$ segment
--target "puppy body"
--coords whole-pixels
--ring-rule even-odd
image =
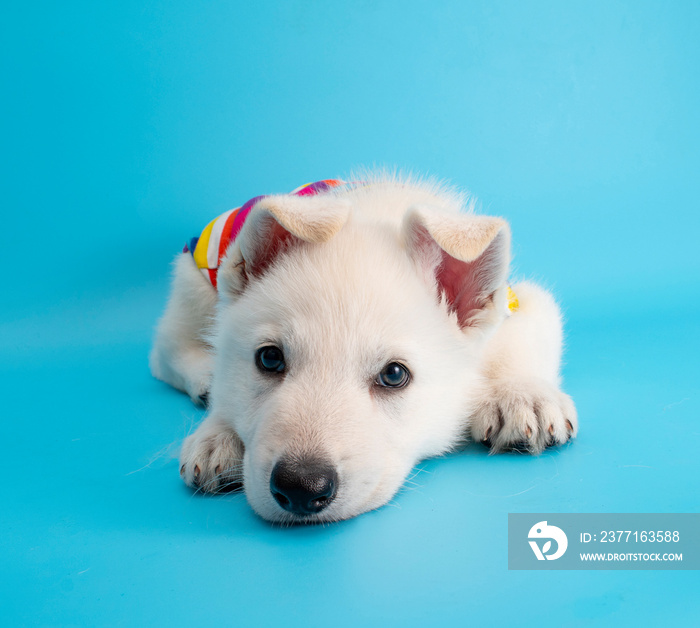
[[[462,196],[432,183],[367,176],[362,184],[340,186],[312,197],[272,196],[259,200],[220,264],[217,290],[204,278],[187,252],[177,258],[171,296],[158,328],[151,358],[152,374],[198,400],[208,395],[209,415],[183,445],[180,470],[187,484],[212,492],[242,480],[250,505],[264,518],[275,521],[321,521],[347,518],[385,504],[396,493],[417,461],[451,450],[468,436],[488,442],[494,451],[522,443],[535,454],[548,444],[564,442],[577,432],[576,412],[571,399],[558,388],[562,332],[558,306],[546,291],[530,282],[511,286],[519,304],[508,309],[509,226],[501,219],[475,215]],[[319,509],[295,511],[275,489],[281,463],[305,466],[310,459],[332,470],[332,486]],[[275,346],[284,354],[284,372],[266,373],[254,356],[265,346]],[[410,375],[405,385],[390,388],[382,384],[382,370],[397,363]]]

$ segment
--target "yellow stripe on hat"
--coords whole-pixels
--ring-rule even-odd
[[[507,290],[508,304],[508,308],[512,314],[519,309],[519,302],[517,297],[514,291],[509,286]]]
[[[200,236],[194,251],[193,254],[193,258],[196,264],[200,268],[208,268],[208,246],[213,226],[217,219],[214,219],[207,225]]]
[[[289,193],[291,194],[295,194],[300,191],[307,187],[308,187],[313,184],[313,182],[309,182],[298,187],[291,192]]]

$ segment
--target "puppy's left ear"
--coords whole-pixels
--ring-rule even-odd
[[[438,292],[446,301],[450,310],[456,314],[459,324],[462,328],[480,326],[504,314],[506,310],[506,282],[510,260],[510,229],[507,222],[501,218],[468,214],[447,214],[428,206],[415,206],[409,210],[404,220],[404,233],[405,243],[410,255],[429,281],[436,284]]]
[[[325,194],[313,196],[292,195],[274,195],[262,197],[253,205],[238,236],[228,248],[219,268],[218,277],[220,293],[235,296],[240,295],[250,282],[264,275],[281,255],[305,244],[320,244],[333,238],[348,220],[351,206],[348,200]]]

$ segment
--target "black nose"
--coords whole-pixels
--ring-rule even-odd
[[[325,461],[314,459],[282,459],[276,464],[271,473],[270,488],[272,494],[279,505],[286,510],[298,515],[306,515],[318,513],[327,507],[335,497],[338,484],[338,479],[336,471],[332,465]]]

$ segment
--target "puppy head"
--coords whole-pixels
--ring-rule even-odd
[[[272,521],[327,521],[347,518],[387,503],[400,487],[416,461],[445,452],[459,442],[468,412],[485,332],[496,323],[508,259],[508,228],[502,221],[471,216],[445,216],[429,208],[415,208],[407,213],[401,229],[354,218],[347,203],[329,194],[309,199],[272,196],[256,206],[218,272],[221,297],[215,343],[217,353],[211,397],[212,411],[231,421],[245,445],[244,484],[248,501],[261,516]]]

